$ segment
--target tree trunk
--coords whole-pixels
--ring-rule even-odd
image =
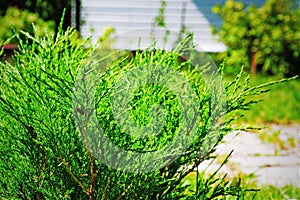
[[[251,73],[252,75],[256,75],[257,69],[257,60],[256,56],[257,52],[252,52],[251,59],[251,66],[250,64],[251,69]]]

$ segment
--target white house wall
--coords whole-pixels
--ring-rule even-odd
[[[84,38],[92,36],[92,41],[95,43],[98,39],[108,27],[113,27],[115,30],[115,34],[118,34],[140,28],[149,28],[153,27],[155,17],[157,16],[161,5],[161,0],[82,0],[81,4],[81,18],[84,22],[81,26],[81,33]],[[209,22],[199,10],[192,0],[166,0],[165,16],[166,28],[170,30],[179,32],[182,24],[182,13],[184,2],[186,6],[185,19],[185,26],[189,32],[193,32],[195,41],[198,45],[198,48],[209,52],[217,52],[224,51],[226,47],[221,43],[217,41],[216,37],[212,35]],[[132,35],[127,35],[133,39],[138,40],[138,36],[131,32]]]

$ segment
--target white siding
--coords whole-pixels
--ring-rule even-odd
[[[84,38],[91,36],[94,43],[103,33],[107,27],[111,27],[115,28],[115,34],[118,34],[140,28],[149,28],[153,27],[154,19],[158,14],[161,4],[161,0],[82,0],[81,18],[84,22],[81,26],[81,33]],[[167,4],[165,11],[165,18],[167,29],[179,32],[181,28],[182,13],[184,2],[186,2],[185,27],[186,25],[188,31],[193,32],[196,43],[199,45],[200,49],[211,52],[225,51],[225,46],[216,40],[215,36],[211,35],[210,25],[208,21],[193,2],[192,0],[165,0]],[[137,41],[139,36],[133,34],[127,36],[132,38],[130,39]]]

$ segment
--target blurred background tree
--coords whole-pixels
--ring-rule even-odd
[[[44,36],[47,34],[54,33],[55,27],[55,23],[53,20],[45,21],[43,19],[39,18],[39,15],[35,13],[30,12],[27,10],[21,10],[16,7],[11,7],[7,9],[5,16],[1,17],[0,20],[0,39],[1,43],[12,37],[15,33],[21,31],[19,30],[24,30],[32,34],[34,33],[33,29],[35,28],[36,30],[36,34],[40,36]],[[13,38],[8,42],[12,44],[17,44],[18,42],[17,38]],[[33,26],[32,24],[34,24],[34,28]]]
[[[71,25],[71,6],[72,0],[23,0],[25,1],[17,0],[11,0],[9,1],[0,1],[0,21],[1,25],[0,30],[0,44],[12,36],[13,36],[14,32],[18,32],[19,30],[23,30],[28,32],[33,33],[32,23],[34,23],[37,30],[37,34],[42,36],[48,33],[54,32],[58,28],[60,20],[62,16],[63,10],[66,9],[65,14],[63,26],[64,29]],[[9,42],[12,43],[16,43],[16,39]]]
[[[38,14],[40,18],[41,18],[45,21],[53,20],[55,23],[57,28],[57,26],[58,26],[64,9],[66,9],[65,18],[64,22],[63,27],[66,28],[71,25],[71,6],[72,0],[10,0],[8,1],[0,1],[0,16],[4,16],[8,8],[12,7],[16,7],[22,10],[27,10],[33,13],[34,13]]]
[[[292,76],[300,73],[300,9],[294,0],[267,0],[265,4],[259,8],[252,6],[247,7],[242,3],[231,0],[227,0],[225,5],[218,5],[213,8],[213,12],[217,14],[222,18],[223,22],[220,30],[215,32],[219,34],[220,38],[228,47],[227,51],[218,55],[218,58],[222,60],[226,58],[231,71],[235,71],[239,66],[244,65],[254,74],[258,71],[266,74],[282,76]]]

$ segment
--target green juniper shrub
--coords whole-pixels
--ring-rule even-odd
[[[76,126],[76,118],[73,114],[84,115],[86,111],[73,106],[73,91],[78,73],[86,62],[90,54],[96,52],[97,48],[93,46],[86,48],[86,42],[76,39],[76,31],[71,28],[65,31],[60,27],[56,35],[48,35],[44,37],[40,37],[23,32],[17,35],[19,42],[19,52],[15,53],[14,64],[1,62],[0,97],[0,142],[1,146],[0,155],[0,197],[7,199],[201,199],[224,198],[231,195],[241,199],[247,190],[238,183],[234,183],[218,176],[218,171],[208,178],[197,172],[195,190],[186,193],[188,186],[183,184],[182,180],[202,162],[212,157],[215,148],[226,133],[233,130],[231,123],[235,118],[229,118],[216,123],[227,114],[235,111],[248,109],[255,101],[247,102],[246,97],[264,92],[264,88],[267,84],[251,88],[248,84],[249,79],[241,72],[233,82],[223,85],[227,100],[220,106],[227,109],[223,110],[216,105],[212,104],[214,96],[210,93],[209,84],[204,82],[202,74],[190,62],[189,58],[185,60],[180,59],[180,49],[185,46],[185,38],[175,50],[170,52],[159,50],[154,51],[150,48],[130,56],[123,54],[116,58],[100,76],[96,89],[95,102],[97,120],[104,131],[104,135],[120,147],[135,152],[145,152],[156,151],[169,144],[176,135],[179,121],[182,117],[193,118],[189,113],[182,112],[182,107],[173,91],[159,84],[150,84],[144,85],[134,90],[129,105],[128,113],[138,126],[147,126],[151,121],[151,113],[152,105],[159,104],[164,109],[163,118],[167,120],[158,135],[137,139],[117,126],[118,122],[114,117],[111,100],[111,96],[114,92],[113,88],[118,86],[118,81],[124,73],[144,65],[151,66],[167,66],[186,77],[192,90],[196,94],[197,112],[202,119],[196,125],[197,130],[190,146],[183,152],[172,163],[154,171],[144,172],[129,172],[118,170],[106,165],[94,156],[89,141]],[[212,133],[216,134],[215,140],[207,143],[206,136]],[[216,73],[212,73],[210,79],[213,86]],[[21,35],[25,36],[26,40],[21,40]],[[100,58],[98,62],[104,62],[104,58]],[[212,129],[214,123],[219,125]]]

